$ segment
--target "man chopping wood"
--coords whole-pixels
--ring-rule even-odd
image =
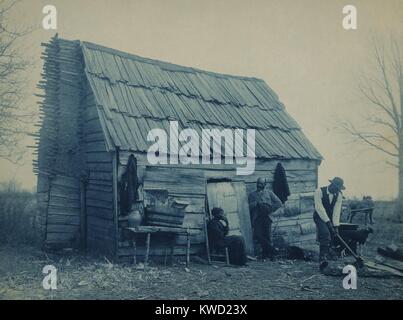
[[[267,259],[265,258],[273,259],[275,250],[272,244],[272,220],[270,215],[282,206],[281,200],[271,191],[266,188],[266,183],[265,179],[260,177],[257,181],[257,190],[251,193],[248,198],[251,220],[254,238],[257,240],[261,247],[262,251],[262,259]]]
[[[316,225],[317,233],[317,239],[319,243],[319,268],[321,272],[324,272],[328,266],[328,257],[332,240],[338,233],[338,228],[340,224],[340,218],[342,203],[342,195],[341,191],[345,189],[343,179],[336,177],[328,181],[331,183],[327,186],[316,189],[314,196],[314,205],[315,209],[313,219]]]

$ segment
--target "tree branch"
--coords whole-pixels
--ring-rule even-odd
[[[377,96],[374,89],[369,85],[368,84],[365,88],[361,82],[358,87],[364,97],[369,101],[376,107],[380,109],[387,114],[390,118],[395,124],[396,126],[396,130],[399,131],[400,129],[400,121],[398,116],[396,116],[392,110],[390,110],[394,108],[389,108],[382,100],[382,98]]]
[[[400,133],[401,124],[400,121],[400,115],[397,108],[394,96],[393,95],[389,79],[387,73],[387,69],[385,61],[385,55],[383,47],[381,53],[380,50],[377,44],[375,42],[375,57],[381,72],[383,81],[383,85],[391,104],[393,114],[395,119],[397,119],[397,128]]]
[[[399,165],[396,163],[394,163],[390,161],[386,160],[385,163],[395,168],[399,168]]]
[[[27,28],[25,29],[19,25],[16,27],[10,27],[8,23],[8,19],[10,12],[20,0],[13,1],[0,1],[0,144],[0,157],[8,160],[14,163],[13,159],[19,161],[20,155],[25,152],[25,148],[20,150],[20,144],[27,132],[25,124],[30,121],[27,114],[22,105],[25,87],[25,82],[24,73],[30,63],[24,56],[22,51],[18,46],[18,41],[32,31]]]
[[[376,140],[380,140],[388,144],[393,147],[396,151],[399,151],[399,146],[388,137],[387,137],[376,132],[361,132],[360,134],[364,137],[370,140],[372,139]]]
[[[362,132],[361,132],[355,128],[352,124],[348,122],[345,122],[341,124],[342,128],[353,137],[365,143],[369,146],[390,156],[394,157],[398,157],[398,153],[395,153],[390,151],[384,147],[375,142],[371,140],[373,137],[372,138],[367,136],[368,133]],[[390,139],[383,137],[381,138],[386,141]],[[372,133],[378,135],[380,135],[376,133]],[[392,143],[393,144],[394,143],[390,141],[390,143]],[[375,138],[379,138],[378,136]]]
[[[381,125],[386,127],[390,129],[397,135],[400,133],[397,130],[396,126],[395,126],[389,122],[386,121],[378,117],[372,118],[374,117],[368,117],[367,120],[369,122],[371,122],[376,125]]]

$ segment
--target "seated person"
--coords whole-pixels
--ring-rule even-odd
[[[213,208],[212,212],[213,218],[209,222],[207,228],[209,240],[210,248],[213,250],[218,250],[223,251],[226,246],[228,248],[229,260],[231,264],[238,265],[245,265],[247,260],[244,240],[242,236],[232,235],[234,236],[228,236],[229,228],[228,220],[225,216],[223,209],[219,208]]]

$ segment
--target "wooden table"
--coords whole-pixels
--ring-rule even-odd
[[[357,213],[364,213],[365,215],[364,217],[365,225],[367,225],[368,215],[369,217],[369,212],[371,212],[371,210],[374,210],[374,207],[362,207],[364,208],[350,209],[349,208],[348,215],[348,219],[351,224],[353,221],[353,219]],[[370,216],[370,221],[372,220]]]
[[[171,265],[173,261],[173,257],[175,242],[175,235],[183,234],[187,236],[186,255],[186,266],[189,266],[190,258],[190,235],[198,233],[196,230],[192,230],[188,228],[178,227],[154,226],[140,226],[136,228],[132,227],[127,227],[123,229],[128,232],[130,236],[130,241],[132,242],[133,250],[133,263],[136,264],[137,260],[136,253],[137,255],[136,240],[136,235],[141,234],[146,234],[146,252],[145,256],[144,265],[147,266],[149,257],[151,238],[151,234],[156,234],[156,233],[172,235],[172,239],[170,245],[170,259]]]

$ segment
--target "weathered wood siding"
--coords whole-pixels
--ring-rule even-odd
[[[79,179],[75,177],[71,177],[58,174],[50,180],[48,211],[47,224],[46,245],[53,247],[78,247],[80,243],[80,186]]]
[[[140,189],[140,193],[145,190],[150,189],[165,189],[169,192],[167,197],[189,202],[189,205],[186,207],[184,221],[182,226],[199,231],[199,233],[191,236],[191,253],[194,254],[205,250],[204,221],[206,194],[206,190],[204,174],[202,170],[194,170],[186,166],[167,166],[163,167],[157,166],[150,166],[143,154],[138,153],[134,153],[138,161],[138,176],[141,184]],[[132,250],[131,244],[122,237],[122,228],[128,224],[124,219],[120,219],[119,224],[119,233],[120,237],[118,245],[118,258],[121,260],[131,260]],[[166,248],[166,239],[154,237],[151,244],[151,255],[156,255],[163,256],[167,253]],[[174,255],[184,255],[186,251],[186,237],[181,235],[176,237],[176,243],[174,251]],[[131,153],[127,152],[119,152],[119,159],[118,178],[120,178],[126,168],[128,158]],[[140,245],[137,252],[140,256],[144,254],[144,247]]]
[[[88,89],[85,99],[84,147],[85,153],[85,162],[87,179],[85,200],[86,204],[86,212],[87,244],[88,248],[98,250],[114,256],[115,240],[115,230],[113,200],[113,170],[112,161],[113,153],[106,151],[106,147],[105,140],[98,114],[97,107],[92,92]]]
[[[161,165],[153,166],[149,164],[145,155],[141,153],[133,153],[138,161],[138,174],[141,185],[140,189],[154,188],[167,189],[170,196],[192,203],[186,209],[184,225],[193,228],[204,228],[203,218],[206,211],[206,184],[209,179],[215,179],[228,178],[234,181],[245,181],[248,194],[255,190],[257,177],[265,177],[270,185],[273,181],[274,171],[278,160],[266,161],[257,160],[254,174],[247,176],[237,176],[234,165]],[[303,214],[293,217],[275,219],[274,228],[275,235],[281,235],[286,242],[302,245],[313,242],[315,238],[314,229],[311,228],[312,212],[311,196],[316,187],[317,181],[316,175],[318,162],[310,160],[285,160],[281,162],[285,168],[292,196],[286,205],[300,208]],[[132,253],[131,244],[120,237],[118,249],[118,257],[130,259]],[[205,252],[205,238],[203,233],[191,239],[192,252]],[[119,155],[119,177],[124,172],[130,153],[121,151]],[[177,238],[176,254],[185,254],[185,239]],[[150,254],[165,254],[165,249],[156,245]],[[124,219],[120,219],[119,226],[120,234],[121,228],[127,224]],[[140,255],[142,250],[140,246]]]
[[[55,39],[46,45],[44,71],[44,79],[39,85],[45,92],[42,108],[42,124],[40,135],[38,162],[36,170],[38,174],[38,202],[45,217],[44,221],[45,239],[47,245],[55,247],[78,246],[80,234],[79,228],[80,206],[80,172],[83,161],[81,145],[82,127],[82,107],[81,109],[83,75],[82,70],[82,59],[78,41],[66,41],[59,39]]]
[[[313,215],[314,205],[313,201],[314,187],[312,190],[306,189],[306,192],[294,193],[288,198],[285,206],[287,211],[289,209],[294,212],[299,212],[299,215],[286,216],[282,215],[273,217],[273,238],[275,245],[279,245],[285,242],[285,243],[292,244],[304,247],[305,246],[310,246],[316,242],[316,229],[313,220]]]
[[[56,41],[53,39],[48,43],[43,45],[45,48],[41,58],[44,60],[43,75],[43,79],[38,83],[38,88],[42,90],[43,94],[38,95],[41,100],[39,106],[40,123],[38,125],[40,128],[36,139],[37,151],[37,158],[33,162],[34,172],[38,175],[37,184],[37,200],[39,211],[39,222],[41,230],[41,237],[43,241],[46,239],[46,228],[50,181],[49,178],[53,171],[55,159],[55,155],[57,151],[57,118],[59,103],[58,89],[59,85],[59,70],[56,57],[59,49]]]
[[[66,41],[59,39],[55,39],[46,45],[45,58],[45,79],[41,84],[45,90],[43,105],[43,117],[40,138],[38,161],[38,202],[44,214],[44,223],[46,243],[53,246],[77,246],[85,240],[88,247],[92,249],[99,249],[107,253],[114,254],[115,228],[113,216],[112,169],[112,154],[106,151],[105,139],[93,95],[84,76],[83,60],[79,42]],[[86,184],[82,183],[82,179],[86,179]],[[85,229],[79,228],[84,223]],[[84,215],[80,213],[85,208]]]

